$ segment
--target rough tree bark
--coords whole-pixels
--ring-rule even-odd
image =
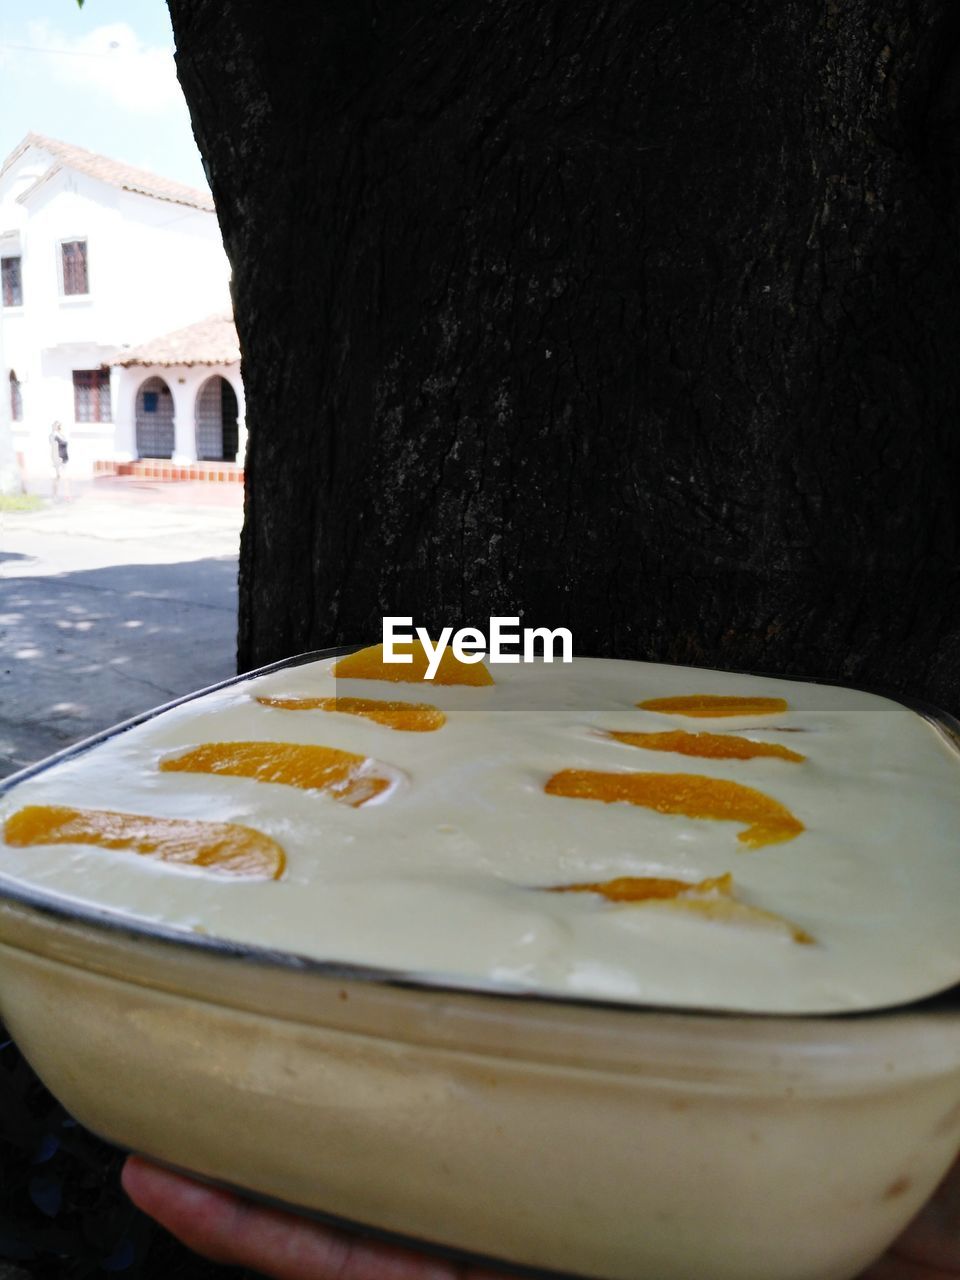
[[[231,258],[250,425],[247,508],[241,563],[240,667],[312,647],[378,638],[382,613],[412,614],[421,624],[485,624],[488,614],[522,614],[526,623],[571,626],[579,652],[835,677],[912,692],[960,710],[960,235],[960,5],[948,0],[390,0],[318,0],[270,5],[262,0],[170,0],[181,75]]]

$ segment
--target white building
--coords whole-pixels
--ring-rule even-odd
[[[239,375],[240,351],[232,316],[229,310],[121,352],[111,361],[115,411],[114,461],[121,464],[133,459],[170,459],[170,465],[149,467],[148,471],[163,478],[188,478],[183,466],[196,462],[242,462],[246,442],[243,421],[244,397]],[[113,469],[100,464],[98,470]]]
[[[67,427],[74,476],[139,458],[165,458],[182,465],[204,457],[243,461],[243,396],[235,331],[230,318],[229,271],[210,194],[40,135],[29,134],[0,167],[0,266],[3,280],[0,313],[0,371],[3,417],[12,419],[13,441],[29,475],[50,470],[50,425],[57,419]]]

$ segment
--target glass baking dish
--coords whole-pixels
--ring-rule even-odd
[[[82,1124],[124,1148],[269,1200],[432,1247],[546,1273],[616,1280],[851,1280],[892,1240],[928,1197],[960,1149],[960,1003],[958,990],[888,1011],[815,1017],[703,1013],[499,990],[494,984],[441,982],[427,975],[324,962],[120,917],[0,876],[0,1015],[42,1079]],[[165,706],[5,780],[0,792],[164,711]],[[350,651],[345,649],[301,656],[241,678]],[[958,733],[950,718],[920,708],[948,736]]]

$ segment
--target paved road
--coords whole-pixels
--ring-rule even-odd
[[[40,512],[0,514],[0,777],[149,707],[234,674],[235,665],[237,551],[243,509],[240,485],[156,484],[125,480],[100,480],[74,489],[74,501],[46,505]]]

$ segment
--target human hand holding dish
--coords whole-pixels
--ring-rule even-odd
[[[433,1256],[374,1242],[274,1210],[263,1209],[228,1192],[210,1188],[135,1158],[128,1161],[123,1174],[124,1186],[135,1203],[194,1251],[220,1263],[253,1268],[276,1280],[510,1280],[505,1271],[490,1272],[457,1263],[447,1263]],[[960,1165],[958,1161],[929,1202],[882,1258],[861,1275],[860,1280],[950,1280],[960,1274]]]

